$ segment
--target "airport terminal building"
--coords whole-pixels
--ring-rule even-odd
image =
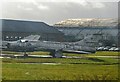
[[[2,40],[7,41],[13,41],[24,38],[25,37],[31,35],[40,35],[40,40],[42,41],[46,40],[44,41],[63,41],[64,37],[64,34],[63,33],[59,31],[55,28],[46,24],[42,22],[26,21],[19,20],[15,20],[1,19],[2,21]]]

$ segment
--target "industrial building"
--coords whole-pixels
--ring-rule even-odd
[[[81,19],[70,19],[59,22],[54,25],[55,29],[56,27],[57,29],[65,34],[66,38],[65,40],[68,41],[74,41],[72,42],[82,40],[84,38],[90,35],[96,34],[94,35],[99,35],[102,37],[98,37],[98,36],[94,39],[98,39],[100,38],[99,46],[118,46],[118,37],[119,37],[118,33],[119,35],[118,30],[118,21],[115,19],[98,19],[92,18],[90,19],[85,18]]]
[[[13,41],[24,38],[25,37],[31,35],[40,35],[40,40],[51,41],[63,41],[64,37],[64,34],[56,29],[57,28],[53,28],[53,27],[46,24],[42,22],[30,21],[17,20],[1,19],[2,21],[2,40],[7,41]]]
[[[97,39],[101,38],[100,43],[99,41],[99,46],[117,46],[118,44],[118,36],[119,38],[118,28],[116,22],[112,21],[113,22],[108,22],[111,21],[110,19],[107,23],[111,23],[110,24],[106,24],[106,26],[101,26],[105,24],[99,24],[95,26],[94,24],[98,24],[97,23],[91,24],[94,25],[94,26],[90,26],[91,22],[90,23],[87,21],[82,21],[82,23],[86,23],[85,25],[77,26],[68,26],[60,25],[62,26],[57,25],[51,26],[48,25],[43,22],[30,21],[16,20],[1,19],[2,21],[2,39],[6,41],[13,41],[24,38],[25,37],[31,35],[36,35],[36,34],[41,36],[40,39],[42,41],[60,41],[73,42],[81,40],[86,37],[90,35],[97,35],[95,39]],[[102,37],[98,37],[99,34]],[[73,21],[76,25],[75,21],[77,20]],[[106,21],[107,20],[103,21],[104,22],[106,22]],[[84,26],[86,25],[88,24],[88,26]],[[96,20],[98,20],[97,18]],[[93,20],[92,22],[94,22]],[[67,25],[69,25],[68,23]],[[108,25],[110,26],[107,26]]]
[[[102,43],[103,41],[105,45],[115,44],[118,45],[118,41],[117,43],[118,39],[118,29],[116,28],[96,28],[98,27],[94,28],[85,28],[73,27],[67,28],[69,27],[55,27],[66,35],[66,39],[64,40],[69,41],[74,41],[72,42],[82,40],[83,38],[88,36],[91,35],[95,34],[98,35],[102,36],[100,37],[101,39]],[[96,39],[99,38],[99,37],[96,37]]]

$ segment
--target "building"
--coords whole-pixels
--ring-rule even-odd
[[[2,40],[7,41],[13,41],[24,38],[25,37],[31,35],[36,35],[36,34],[41,36],[40,39],[40,40],[44,41],[42,40],[49,41],[63,41],[64,37],[64,34],[63,33],[59,31],[55,28],[46,24],[43,22],[27,21],[19,20],[15,20],[1,19],[2,21]]]
[[[88,18],[84,18],[82,19],[70,19],[59,22],[54,25],[54,27],[58,29],[58,30],[62,32],[66,35],[66,39],[64,40],[69,41],[76,41],[81,40],[85,37],[89,36],[90,35],[97,34],[95,35],[100,35],[101,37],[96,36],[95,40],[96,39],[97,39],[101,38],[100,43],[99,41],[101,47],[101,45],[104,46],[115,46],[113,45],[117,46],[118,44],[118,36],[119,38],[118,31],[118,21],[115,19],[101,19],[103,18],[99,19],[92,18],[86,19]]]

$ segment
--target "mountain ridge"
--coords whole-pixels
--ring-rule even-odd
[[[83,18],[79,19],[69,19],[58,22],[52,26],[59,27],[105,27],[103,26],[108,27],[116,27],[118,24],[118,19],[108,18]]]

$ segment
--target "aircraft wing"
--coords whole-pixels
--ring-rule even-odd
[[[39,40],[40,36],[41,35],[32,35],[25,37],[21,40],[24,40],[35,41]]]
[[[82,51],[70,50],[65,50],[63,52],[69,53],[73,53],[84,54],[88,54],[92,52]]]

